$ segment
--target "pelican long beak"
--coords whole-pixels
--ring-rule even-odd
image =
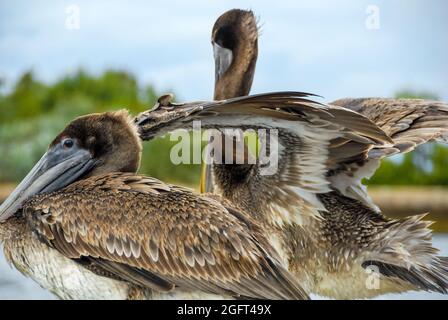
[[[0,206],[0,224],[12,216],[20,209],[26,200],[39,193],[51,192],[62,188],[77,180],[81,176],[92,168],[95,162],[89,151],[75,147],[67,151],[63,149],[59,144],[47,151],[31,170],[18,186]]]
[[[222,47],[218,44],[214,42],[213,43],[213,49],[215,64],[215,82],[222,78],[224,74],[228,69],[232,63],[233,59],[233,55],[232,50]]]

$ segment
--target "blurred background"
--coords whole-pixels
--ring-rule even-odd
[[[214,66],[210,41],[211,28],[218,15],[232,8],[252,9],[259,18],[261,33],[259,41],[259,56],[252,93],[281,90],[296,90],[317,93],[327,102],[344,97],[398,97],[448,100],[448,36],[448,3],[443,0],[405,0],[281,1],[274,6],[272,1],[186,1],[167,0],[157,3],[148,1],[21,1],[0,0],[0,203],[40,157],[56,134],[74,117],[82,114],[127,108],[134,114],[152,107],[158,95],[173,91],[178,101],[211,99],[213,94]],[[436,245],[448,255],[448,236],[443,233],[448,231],[448,147],[434,144],[423,146],[413,153],[383,161],[382,166],[368,183],[373,197],[386,214],[396,217],[430,211],[430,219],[436,220]],[[168,181],[197,188],[200,171],[198,165],[172,165],[168,157],[172,143],[168,137],[145,144],[141,172]],[[0,253],[0,298],[51,298],[49,294],[7,266]],[[395,298],[445,298],[440,295],[416,294],[391,296]]]

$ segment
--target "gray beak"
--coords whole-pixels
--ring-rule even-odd
[[[95,162],[92,157],[89,151],[75,147],[65,151],[60,145],[56,145],[47,151],[31,170],[28,174],[4,202],[0,205],[0,224],[12,216],[20,209],[25,201],[37,194],[55,191],[64,187],[75,181],[81,176],[92,168]]]
[[[232,50],[222,47],[218,44],[214,42],[211,44],[213,45],[213,49],[215,64],[215,82],[219,80],[228,69],[232,63],[233,59],[233,55]]]

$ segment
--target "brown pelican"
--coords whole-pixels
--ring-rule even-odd
[[[264,211],[266,216],[281,215],[288,218],[279,223],[279,237],[274,239],[285,253],[290,267],[304,285],[308,292],[338,298],[357,298],[370,297],[389,292],[400,292],[413,289],[446,293],[448,285],[448,260],[439,256],[431,244],[430,222],[422,221],[423,216],[415,216],[400,220],[389,219],[380,213],[367,194],[361,180],[372,175],[383,157],[398,153],[411,151],[418,145],[432,140],[447,141],[448,133],[448,106],[441,102],[404,99],[343,99],[330,104],[355,110],[371,120],[394,140],[389,146],[369,147],[339,137],[327,141],[319,146],[318,142],[310,143],[307,156],[303,150],[306,145],[306,131],[284,129],[281,143],[286,151],[278,162],[285,164],[277,176],[260,178],[254,168],[241,178],[242,183],[234,184],[223,178],[231,176],[239,166],[217,165],[207,166],[201,181],[201,189],[208,192],[215,191],[238,203],[245,190],[253,202],[259,202],[260,196],[265,204],[257,212]],[[220,16],[213,27],[212,36],[216,69],[215,98],[226,99],[249,94],[258,54],[256,23],[252,11],[232,10]],[[322,219],[292,218],[304,213],[303,204],[293,205],[295,198],[310,199],[310,193],[318,198],[310,202],[318,208]],[[372,276],[366,269],[372,264],[381,275],[380,287],[375,290],[365,284]],[[257,126],[276,126],[270,118]],[[241,123],[233,109],[233,126]],[[321,173],[325,177],[317,183],[316,179]],[[269,231],[275,223],[264,228]],[[322,159],[319,167],[317,157]]]
[[[73,120],[53,141],[45,154],[0,208],[0,235],[7,259],[22,272],[62,298],[89,299],[180,298],[236,297],[274,299],[303,299],[308,297],[296,281],[282,265],[281,260],[250,215],[217,196],[207,196],[196,194],[188,189],[164,183],[155,179],[136,174],[140,161],[141,143],[135,126],[125,111],[84,116]]]

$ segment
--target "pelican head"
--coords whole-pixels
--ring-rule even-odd
[[[233,9],[220,16],[215,23],[212,30],[212,41],[215,63],[215,100],[221,100],[227,98],[231,95],[233,97],[248,95],[251,86],[254,74],[258,51],[258,32],[256,19],[252,11]]]
[[[0,206],[0,222],[3,222],[16,213],[27,199],[37,194],[55,191],[67,186],[75,181],[96,175],[113,172],[136,172],[139,167],[142,147],[136,128],[126,111],[118,111],[82,116],[72,121],[53,141],[46,152],[12,193]]]

